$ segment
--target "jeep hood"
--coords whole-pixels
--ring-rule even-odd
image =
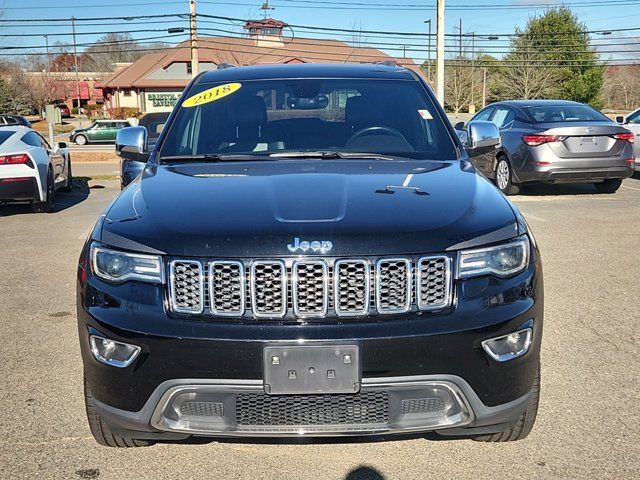
[[[491,232],[501,231],[501,237],[508,238],[517,234],[516,217],[511,204],[485,179],[477,174],[469,162],[452,162],[389,160],[298,160],[292,160],[166,165],[148,165],[142,175],[113,202],[94,238],[107,244],[124,248],[182,256],[249,257],[295,255],[286,247],[297,238],[301,241],[330,241],[333,245],[332,256],[357,255],[417,254],[443,251],[478,237],[491,238]]]

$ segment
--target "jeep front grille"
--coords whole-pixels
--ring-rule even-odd
[[[370,267],[366,260],[340,260],[336,262],[335,271],[335,281],[334,285],[335,307],[336,314],[340,316],[350,316],[365,315],[369,312],[370,290]]]
[[[270,260],[174,260],[170,262],[169,306],[174,312],[186,314],[205,314],[219,317],[281,319],[340,317],[354,317],[378,314],[389,315],[407,312],[440,310],[451,306],[453,297],[452,259],[446,255],[429,256],[346,259],[317,258]]]
[[[418,308],[422,310],[430,310],[442,308],[448,306],[451,300],[451,259],[447,256],[431,256],[419,259],[417,269],[417,300]]]
[[[328,308],[329,284],[328,268],[326,263],[321,260],[316,261],[309,261],[295,262],[293,266],[293,308],[295,316],[317,316],[322,317],[326,316]]]
[[[204,294],[203,281],[204,275],[202,263],[195,260],[179,260],[170,263],[170,300],[172,310],[181,313],[202,313],[204,305]]]
[[[254,261],[252,264],[250,285],[253,313],[256,317],[281,317],[285,315],[287,308],[287,271],[284,262],[280,261]]]

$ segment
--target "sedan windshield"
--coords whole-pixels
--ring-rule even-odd
[[[392,155],[422,159],[456,159],[454,143],[424,87],[418,81],[367,79],[281,79],[275,80],[245,81],[237,83],[198,85],[190,91],[188,97],[179,108],[160,150],[160,158],[216,155],[221,157],[225,155],[248,154],[263,158],[272,154],[276,157],[287,158],[286,152],[295,152],[295,158],[302,157],[304,152],[315,152],[313,156],[317,158],[319,152],[331,152],[335,158],[335,152],[351,152]]]
[[[610,121],[608,118],[596,110],[585,105],[577,105],[571,104],[567,105],[561,104],[551,104],[542,106],[530,106],[525,108],[536,123],[565,122],[571,122]]]

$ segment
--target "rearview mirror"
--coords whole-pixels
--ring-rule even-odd
[[[467,124],[468,138],[467,146],[471,149],[494,147],[500,146],[501,140],[499,129],[494,123],[486,121],[474,121]]]
[[[147,132],[146,127],[136,126],[134,127],[128,127],[120,129],[117,134],[115,146],[116,154],[125,159],[140,161],[145,161],[148,159],[147,144]]]
[[[616,116],[615,119],[616,123],[623,124],[625,123],[625,117],[623,116]]]
[[[460,121],[462,122],[458,122],[454,125],[454,129],[457,130],[463,130],[465,126],[465,122]]]
[[[57,144],[57,148],[60,149],[66,149],[67,147],[67,143],[65,142],[58,142]]]

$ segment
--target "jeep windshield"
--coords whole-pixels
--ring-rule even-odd
[[[293,79],[255,80],[230,83],[210,83],[193,86],[178,109],[160,149],[160,160],[165,162],[186,161],[191,159],[243,160],[247,158],[275,160],[293,158],[353,159],[374,156],[443,160],[457,158],[455,145],[431,98],[419,82],[406,80],[354,79]]]

